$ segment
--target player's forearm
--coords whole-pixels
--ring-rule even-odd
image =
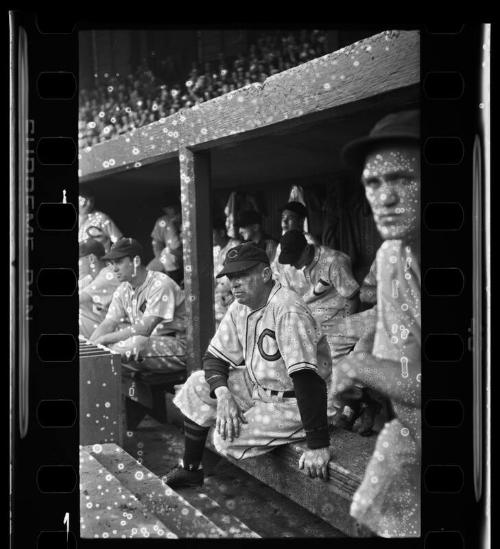
[[[213,399],[216,395],[216,390],[220,387],[227,387],[227,382],[229,371],[229,364],[214,356],[207,351],[203,358],[203,369],[205,374],[205,378],[210,388],[210,395]]]
[[[109,333],[113,332],[116,326],[115,322],[108,320],[104,320],[94,331],[90,337],[90,341],[94,341]]]
[[[327,417],[327,390],[325,381],[315,372],[309,369],[304,369],[296,372],[291,375],[303,426],[306,433],[306,441],[309,448],[314,449],[321,448],[329,446],[329,439]]]
[[[351,354],[342,361],[342,367],[349,365],[354,374],[355,380],[375,390],[390,399],[408,406],[421,407],[421,366],[420,361],[413,361],[409,360],[400,362],[377,358],[370,354],[361,352]]]

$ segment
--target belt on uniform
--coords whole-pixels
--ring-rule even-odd
[[[265,392],[271,395],[271,396],[275,396],[281,394],[283,398],[294,398],[295,396],[295,391],[292,390],[288,391],[280,391],[269,389],[265,389]]]

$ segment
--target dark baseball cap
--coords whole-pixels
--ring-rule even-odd
[[[257,224],[261,224],[262,220],[262,217],[260,213],[254,210],[243,210],[237,217],[237,225],[240,227],[247,227],[251,225]]]
[[[92,238],[88,238],[88,239],[79,243],[79,257],[81,258],[93,254],[97,257],[101,258],[105,255],[105,251],[104,247],[101,243],[96,240]]]
[[[305,206],[301,203],[297,201],[290,201],[279,209],[280,214],[281,213],[286,210],[291,211],[303,218],[307,217],[307,210]]]
[[[281,251],[278,260],[280,264],[291,264],[295,263],[303,252],[307,245],[307,241],[302,231],[294,229],[289,231],[288,231],[281,237],[280,242]]]
[[[111,260],[119,259],[123,257],[129,256],[133,258],[138,255],[142,258],[143,249],[139,242],[132,238],[123,237],[113,244],[110,250],[102,259],[106,261]]]
[[[264,250],[251,243],[243,243],[229,250],[224,261],[223,268],[216,276],[216,279],[229,274],[244,272],[252,268],[261,263],[268,265],[270,265],[268,256]]]
[[[351,167],[360,168],[362,163],[371,149],[377,146],[386,143],[402,143],[414,142],[418,143],[420,139],[420,110],[416,109],[392,113],[379,120],[367,136],[352,141],[345,146],[342,151],[342,156],[346,164]]]
[[[94,198],[94,193],[92,189],[80,186],[78,192],[79,196],[86,198]]]

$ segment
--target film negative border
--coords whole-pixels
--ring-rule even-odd
[[[77,112],[77,94],[64,93],[61,98],[40,96],[36,84],[39,75],[47,72],[72,74],[78,82],[78,25],[69,33],[40,33],[33,15],[17,14],[11,16],[12,47],[11,54],[16,70],[11,100],[16,114],[14,136],[17,143],[17,158],[12,162],[14,203],[17,224],[12,228],[15,238],[15,258],[27,246],[26,268],[19,264],[14,275],[19,307],[11,301],[18,329],[21,318],[28,321],[29,331],[16,333],[11,375],[11,472],[13,527],[11,531],[13,547],[30,546],[36,540],[67,529],[72,539],[78,539],[79,497],[73,474],[60,475],[53,467],[66,467],[78,474],[78,421],[50,428],[40,420],[40,409],[44,402],[73,402],[78,411],[78,355],[64,361],[44,360],[39,356],[37,343],[42,335],[65,334],[77,339],[78,295],[44,295],[35,283],[42,269],[71,269],[77,273],[76,223],[67,221],[60,227],[36,222],[46,204],[51,204],[57,216],[58,205],[76,208],[78,192],[78,167],[76,159],[66,163],[42,163],[35,153],[41,138],[70,138],[76,144]],[[447,138],[448,162],[439,163],[439,152],[435,152],[431,162],[423,161],[422,211],[432,208],[439,219],[439,204],[458,204],[463,212],[460,222],[436,229],[422,223],[422,278],[433,269],[450,269],[461,273],[463,284],[461,291],[449,296],[422,291],[423,338],[438,334],[458,334],[465,349],[458,360],[436,362],[423,357],[423,410],[437,401],[459,402],[463,408],[463,420],[452,425],[423,422],[422,513],[422,538],[416,546],[430,547],[440,535],[463,541],[465,547],[478,545],[478,523],[485,533],[484,512],[487,496],[486,479],[477,478],[484,469],[485,432],[470,388],[484,398],[484,381],[471,376],[474,345],[479,329],[471,320],[484,312],[472,309],[473,285],[480,275],[472,267],[474,221],[479,214],[473,210],[482,199],[481,193],[473,200],[471,187],[475,141],[481,130],[478,87],[484,39],[482,26],[465,23],[458,32],[432,33],[425,29],[421,31],[422,132],[425,139]],[[427,74],[460,74],[463,89],[447,98],[438,92],[430,93]],[[448,490],[431,486],[437,466],[449,467]],[[51,472],[58,477],[58,495],[42,490],[37,483],[41,477],[44,483]],[[25,31],[27,58],[18,49]],[[474,455],[468,450],[473,431],[476,435]],[[399,548],[409,544],[408,540],[392,540]],[[19,369],[26,363],[30,369],[18,378]],[[461,144],[462,155],[454,155],[458,150],[451,142]],[[116,545],[119,541],[103,540],[103,546]],[[371,540],[371,546],[382,546],[384,540]],[[26,218],[28,222],[25,233],[18,232]],[[20,526],[28,513],[31,520]],[[349,547],[352,540],[346,539],[342,543]],[[145,22],[136,21],[134,25],[147,26]],[[29,388],[28,401],[23,390]],[[85,24],[93,28],[90,18]],[[30,509],[38,509],[34,517]]]

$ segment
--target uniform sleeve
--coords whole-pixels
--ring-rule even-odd
[[[244,360],[243,348],[237,332],[237,327],[233,315],[238,313],[233,303],[230,307],[222,319],[217,330],[208,347],[208,352],[215,357],[230,364],[235,367],[243,364]]]
[[[174,318],[176,306],[176,296],[175,287],[166,280],[165,281],[157,280],[153,284],[151,290],[148,292],[146,308],[144,312],[144,317],[149,316],[159,317],[170,323]]]
[[[210,395],[212,398],[216,398],[215,389],[222,386],[227,386],[227,381],[229,373],[229,364],[225,361],[213,356],[207,351],[203,357],[203,369],[205,373],[205,378],[210,387]]]
[[[376,265],[376,261],[374,261],[371,266],[369,271],[363,280],[360,291],[360,300],[365,303],[374,304],[377,300],[377,288]]]
[[[337,260],[332,262],[329,269],[329,276],[330,282],[336,289],[341,296],[347,298],[353,297],[359,289],[359,285],[353,277],[350,262],[347,258],[339,257]]]
[[[312,315],[304,311],[299,311],[295,312],[286,312],[278,317],[276,324],[276,340],[282,357],[284,361],[289,375],[303,369],[310,369],[317,372],[317,345],[320,334],[317,329]]]
[[[81,291],[88,293],[91,297],[94,304],[99,308],[107,308],[112,300],[114,291],[118,288],[119,283],[112,271],[108,269],[102,269],[96,278],[84,287]]]
[[[120,286],[115,291],[108,310],[105,320],[111,320],[118,323],[128,320],[128,315],[123,305],[123,298]]]

